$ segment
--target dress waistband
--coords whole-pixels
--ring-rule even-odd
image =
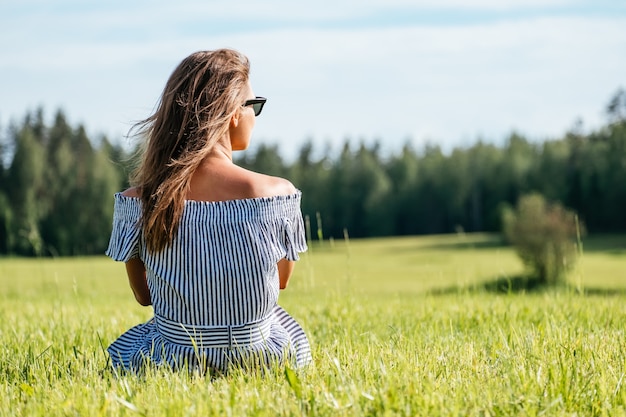
[[[241,325],[211,326],[191,325],[185,324],[171,320],[159,315],[155,315],[155,320],[158,331],[169,342],[181,345],[188,346],[200,349],[205,348],[231,348],[239,346],[251,345],[262,342],[268,339],[272,323],[271,315],[261,320]]]

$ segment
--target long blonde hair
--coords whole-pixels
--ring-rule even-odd
[[[184,203],[192,174],[218,141],[228,133],[230,119],[244,103],[250,68],[249,60],[239,52],[228,49],[196,52],[184,59],[172,73],[165,87],[154,114],[133,126],[144,139],[141,162],[131,176],[131,185],[137,187],[142,203],[142,227],[148,250],[152,252],[159,252],[174,239],[184,207]]]

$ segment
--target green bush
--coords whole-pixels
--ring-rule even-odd
[[[530,268],[534,278],[541,284],[554,284],[564,281],[567,273],[574,266],[579,253],[579,247],[578,243],[583,229],[578,220],[576,213],[564,208],[560,203],[548,203],[541,194],[534,193],[521,196],[515,208],[505,207],[502,215],[504,238],[514,246],[518,255],[526,266]]]

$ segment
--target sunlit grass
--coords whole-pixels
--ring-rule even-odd
[[[212,380],[187,374],[150,371],[143,377],[114,378],[107,370],[103,348],[127,328],[150,317],[150,310],[134,303],[121,265],[103,257],[47,260],[1,259],[0,269],[0,415],[130,415],[356,415],[626,415],[626,353],[626,257],[624,240],[606,238],[585,241],[584,257],[570,277],[571,287],[532,293],[493,294],[483,290],[473,291],[481,283],[521,274],[524,269],[512,250],[499,245],[497,238],[487,235],[468,235],[325,242],[304,255],[287,290],[281,296],[281,304],[304,325],[313,346],[314,366],[287,379],[283,368],[262,376],[238,373]],[[578,287],[605,289],[604,295],[580,295]],[[431,290],[458,288],[443,295],[433,295]]]

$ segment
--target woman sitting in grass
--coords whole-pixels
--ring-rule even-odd
[[[127,331],[107,348],[115,368],[137,371],[146,363],[222,374],[232,367],[264,366],[285,361],[300,368],[311,361],[309,342],[300,325],[277,304],[279,290],[286,287],[299,253],[307,249],[300,206],[301,193],[287,180],[246,170],[232,163],[232,152],[248,148],[256,117],[260,114],[266,99],[254,95],[249,80],[249,60],[234,50],[223,50],[196,52],[182,61],[169,78],[155,113],[137,126],[145,141],[141,163],[132,178],[132,188],[116,195],[112,234],[107,254],[115,260],[125,262],[130,284],[138,303],[154,308],[154,318]]]

